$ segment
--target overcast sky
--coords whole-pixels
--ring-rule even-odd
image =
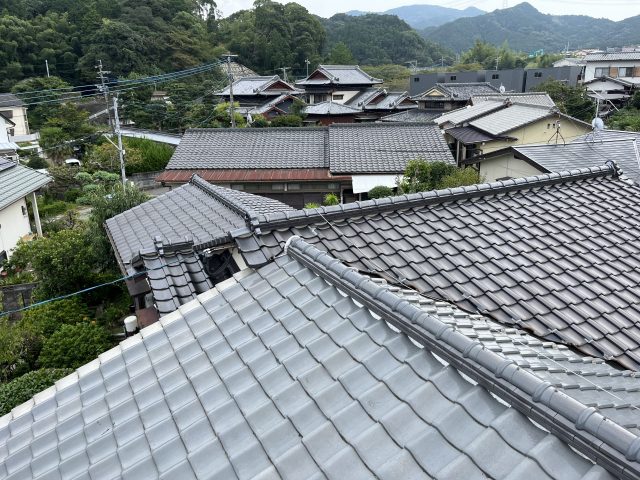
[[[486,11],[492,11],[503,6],[503,0],[404,0],[297,0],[298,3],[306,7],[310,12],[324,17],[328,17],[334,14],[351,10],[382,11],[399,6],[415,4],[430,4],[462,9],[470,6],[474,6]],[[614,20],[619,20],[640,14],[640,0],[529,0],[529,3],[543,13],[563,15],[568,14],[581,14],[599,18],[604,17]],[[238,10],[252,7],[253,0],[218,0],[218,4],[224,16],[228,16]],[[508,1],[510,7],[522,2],[513,0]],[[288,0],[275,0],[281,3],[288,3]]]

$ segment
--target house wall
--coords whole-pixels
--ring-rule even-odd
[[[514,141],[504,140],[497,140],[486,143],[479,147],[484,154],[515,145],[520,145],[541,143],[545,143],[549,141],[556,141],[554,136],[556,131],[553,123],[557,121],[557,117],[549,117],[519,129],[507,133],[507,135],[518,139]],[[590,126],[580,124],[569,120],[565,118],[560,118],[560,133],[567,143],[573,140],[577,137],[593,131]],[[562,138],[558,137],[558,141],[562,143]]]
[[[591,83],[585,86],[586,89],[596,92],[603,92],[622,91],[626,90],[624,86],[618,83],[608,80],[604,79],[602,80],[597,79]]]
[[[23,216],[23,206],[26,212],[27,205],[25,199],[22,199],[8,206],[0,212],[0,251],[5,251],[10,258],[11,250],[14,249],[19,239],[26,235],[30,234],[31,231],[28,214]]]
[[[529,69],[525,71],[526,75],[525,76],[525,91],[531,91],[540,84],[548,80],[559,80],[567,82],[568,85],[575,86],[582,80],[583,72],[583,67],[579,66],[564,66],[562,67],[555,67],[535,69]]]
[[[499,179],[510,178],[518,178],[541,174],[542,171],[522,160],[514,158],[513,153],[509,153],[502,156],[486,160],[480,163],[480,175],[483,180],[487,182],[492,182]]]
[[[599,77],[601,75],[596,75],[596,68],[611,68],[609,75],[614,78],[635,78],[640,77],[640,60],[607,60],[605,61],[588,61],[585,70],[584,80],[589,81]],[[618,71],[622,67],[631,67],[633,68],[631,77],[627,75],[619,77]]]
[[[332,101],[338,104],[344,104],[356,96],[356,95],[360,94],[361,90],[335,90],[332,95],[333,96]],[[342,96],[342,99],[336,98],[336,96]]]
[[[0,113],[1,113],[15,123],[15,127],[9,126],[13,131],[12,133],[10,130],[10,135],[27,135],[30,133],[29,130],[26,108],[22,107],[16,107],[8,108],[2,107],[4,108],[0,108]]]

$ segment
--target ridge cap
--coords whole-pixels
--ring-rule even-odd
[[[245,221],[248,224],[252,223],[257,217],[257,213],[252,209],[247,207],[240,201],[229,198],[214,188],[214,186],[205,180],[196,173],[194,173],[191,178],[189,183],[197,187],[213,198],[240,215]],[[220,189],[224,187],[216,187]]]
[[[468,375],[486,389],[529,418],[537,422],[591,460],[602,460],[602,465],[611,473],[619,475],[622,468],[629,478],[638,474],[640,458],[640,437],[616,422],[609,419],[594,408],[564,394],[553,385],[533,373],[521,368],[512,360],[485,348],[481,342],[468,336],[368,278],[329,254],[309,244],[299,237],[294,236],[288,240],[285,246],[285,254],[296,260],[329,283],[381,317],[403,333],[419,342],[428,350],[441,357],[456,369]],[[612,449],[601,449],[603,443]],[[558,423],[557,416],[565,420]],[[634,469],[630,462],[636,462]]]
[[[257,219],[259,228],[264,232],[276,229],[302,225],[308,225],[319,221],[323,222],[327,219],[337,219],[368,215],[381,212],[398,210],[475,198],[482,198],[509,192],[529,189],[543,186],[560,184],[583,179],[605,177],[610,175],[618,179],[622,172],[616,163],[610,161],[600,166],[545,173],[533,176],[494,182],[401,195],[397,196],[305,210],[297,210],[259,215]]]

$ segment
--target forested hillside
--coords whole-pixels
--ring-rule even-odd
[[[418,30],[424,29],[428,27],[436,27],[459,18],[471,17],[484,14],[485,12],[475,7],[468,7],[462,10],[435,5],[416,4],[418,5],[409,5],[393,8],[379,13],[390,15],[395,15],[406,22],[412,27]],[[353,10],[345,13],[355,16],[364,15],[368,13],[378,13],[376,12],[366,12]]]
[[[443,48],[434,42],[425,40],[404,21],[393,15],[370,14],[359,16],[353,16],[345,14],[339,14],[323,21],[327,32],[327,41],[329,50],[338,43],[344,43],[350,50],[356,62],[369,65],[376,65],[393,63],[400,64],[415,60],[421,65],[430,65],[441,62],[443,55],[447,61],[454,55],[451,51]]]
[[[45,59],[49,62],[50,73],[74,84],[95,80],[95,64],[100,58],[115,76],[125,76],[132,73],[151,74],[193,66],[214,59],[221,51],[212,40],[211,25],[214,21],[214,2],[206,0],[0,0],[0,91],[5,91],[21,79],[45,75]]]
[[[472,48],[476,39],[497,45],[501,44],[506,40],[513,49],[529,52],[542,49],[552,52],[561,52],[568,44],[571,49],[586,48],[602,48],[640,43],[640,15],[617,22],[606,19],[598,19],[586,16],[572,15],[558,16],[542,14],[529,4],[525,2],[508,9],[500,10],[476,17],[459,19],[436,28],[427,29],[423,33],[426,38],[444,45],[459,52]]]

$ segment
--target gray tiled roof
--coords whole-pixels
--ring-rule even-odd
[[[358,108],[362,108],[366,105],[372,100],[378,96],[385,93],[385,90],[379,87],[373,87],[371,88],[363,89],[362,91],[347,101],[346,104]]]
[[[382,79],[375,78],[365,72],[356,65],[320,65],[317,70],[312,73],[307,79],[297,82],[296,85],[306,86],[323,85],[372,85],[384,83]],[[324,75],[327,79],[310,79],[318,72]]]
[[[367,124],[343,125],[335,124],[331,126],[329,138],[330,168],[333,173],[379,173],[388,172],[397,173],[404,172],[408,161],[420,158],[430,161],[442,161],[450,163],[455,162],[442,134],[436,125],[415,124],[371,123]]]
[[[531,105],[514,104],[506,108],[502,109],[475,119],[469,122],[470,125],[493,135],[501,135],[534,122],[550,116],[554,113],[554,109]]]
[[[27,167],[22,166],[11,160],[0,157],[0,210],[14,203],[22,198],[44,186],[52,181],[52,177]]]
[[[211,185],[195,175],[191,182],[168,192],[107,220],[106,225],[112,244],[119,260],[124,269],[128,269],[131,259],[140,252],[155,252],[155,244],[156,238],[167,244],[181,242],[187,239],[192,240],[196,246],[227,237],[229,231],[246,225],[246,218],[255,215],[292,209],[288,206],[276,200]]]
[[[609,61],[640,60],[640,52],[621,52],[617,53],[599,53],[589,54],[584,57],[584,61],[588,62],[603,61]]]
[[[475,345],[470,338],[451,333],[442,337],[432,332],[447,326],[394,295],[298,241],[291,244],[288,254],[256,272],[244,274],[213,289],[129,339],[5,416],[0,424],[0,441],[3,445],[0,476],[11,478],[89,475],[93,478],[342,478],[347,471],[350,478],[512,478],[595,479],[612,477],[602,468],[587,460],[592,452],[616,474],[634,475],[638,472],[637,453],[631,444],[636,438],[581,404],[572,402],[527,372],[515,371],[496,353],[460,352],[460,347]],[[475,365],[479,381],[496,394],[514,394],[528,403],[529,409],[517,404],[539,422],[567,436],[565,441],[537,426],[515,408],[506,405],[453,366],[438,359],[448,355],[469,374]],[[384,319],[406,329],[411,324],[425,347],[420,349],[404,335],[389,327]],[[629,448],[628,460],[620,451]]]
[[[11,93],[0,93],[0,108],[15,107],[23,106],[24,102],[17,96]]]
[[[557,106],[555,103],[547,93],[543,92],[526,92],[524,93],[511,93],[483,95],[474,95],[470,100],[472,104],[479,104],[478,103],[490,100],[495,101],[509,101],[513,103],[535,105],[551,107]]]
[[[280,251],[282,243],[293,234],[297,234],[353,265],[404,280],[412,288],[454,303],[464,309],[483,313],[505,325],[516,325],[546,339],[570,345],[590,356],[613,360],[632,370],[640,370],[640,263],[640,187],[617,175],[612,166],[545,174],[536,177],[324,208],[318,213],[312,210],[263,217],[258,224],[260,235],[237,233],[236,241],[249,265],[263,264]]]
[[[354,115],[359,113],[363,110],[347,105],[340,104],[332,101],[327,101],[325,102],[318,103],[304,107],[304,113],[311,115]]]
[[[492,112],[507,108],[504,102],[492,101],[485,101],[472,106],[468,106],[445,113],[435,119],[435,123],[442,125],[446,123],[450,123],[454,125],[458,125],[464,123]]]
[[[439,117],[441,115],[441,111],[436,111],[414,108],[384,116],[379,119],[383,122],[406,123],[423,123],[432,124],[435,118]]]
[[[457,101],[468,101],[473,96],[477,95],[490,94],[499,92],[499,89],[487,82],[472,82],[468,83],[436,83],[434,87],[433,87],[441,92],[445,98]],[[429,97],[425,97],[421,94],[413,98],[415,99],[424,100],[429,99]]]
[[[392,110],[400,108],[416,108],[417,104],[415,103],[411,106],[399,106],[404,101],[410,99],[410,97],[407,92],[387,92],[385,97],[380,101],[374,104],[369,104],[365,105],[365,109],[376,110]]]
[[[578,137],[572,140],[572,142],[597,142],[613,140],[617,140],[638,139],[640,142],[640,132],[616,130],[600,130],[598,131],[593,131],[587,134]]]
[[[167,169],[240,169],[307,168],[328,168],[328,163],[325,157],[325,144],[326,128],[249,128],[229,129],[213,128],[211,129],[193,129],[187,130],[168,164]]]
[[[205,271],[202,262],[193,247],[193,242],[182,242],[181,244],[165,245],[158,241],[155,251],[147,251],[134,258],[133,264],[137,271],[144,272],[152,292],[156,309],[161,316],[177,310],[180,306],[192,300],[199,294],[211,289],[213,285]]]
[[[167,170],[198,169],[250,169],[329,168],[332,173],[400,173],[404,172],[407,161],[418,158],[454,162],[453,156],[437,127],[430,125],[390,123],[362,123],[353,125],[335,124],[328,127],[247,129],[196,129],[187,131],[168,164]]]
[[[259,75],[255,72],[244,65],[237,62],[230,62],[230,67],[231,73],[235,79],[246,77],[254,77]],[[223,64],[220,68],[225,72],[227,71],[227,66]]]
[[[626,140],[596,140],[556,144],[528,145],[512,147],[514,151],[540,166],[546,171],[555,172],[602,165],[605,161],[616,161],[625,175],[636,183],[640,184],[640,167],[634,146],[634,140],[628,136]]]
[[[290,99],[294,98],[290,93],[284,93],[260,106],[252,108],[247,112],[253,115],[256,114],[261,114],[269,112],[272,108],[276,107],[283,102]]]
[[[446,129],[445,132],[452,137],[458,140],[464,144],[470,144],[486,142],[491,141],[495,139],[495,137],[486,134],[472,127],[464,126],[460,127],[457,127]],[[598,163],[601,164],[602,162]]]
[[[249,95],[273,95],[277,96],[284,92],[289,92],[296,93],[297,91],[294,87],[281,80],[277,74],[273,76],[263,76],[243,77],[238,79],[233,82],[234,95],[244,96]],[[284,83],[287,87],[273,90],[266,90],[276,82]],[[230,92],[229,86],[217,93],[217,95],[224,96],[228,96]]]

